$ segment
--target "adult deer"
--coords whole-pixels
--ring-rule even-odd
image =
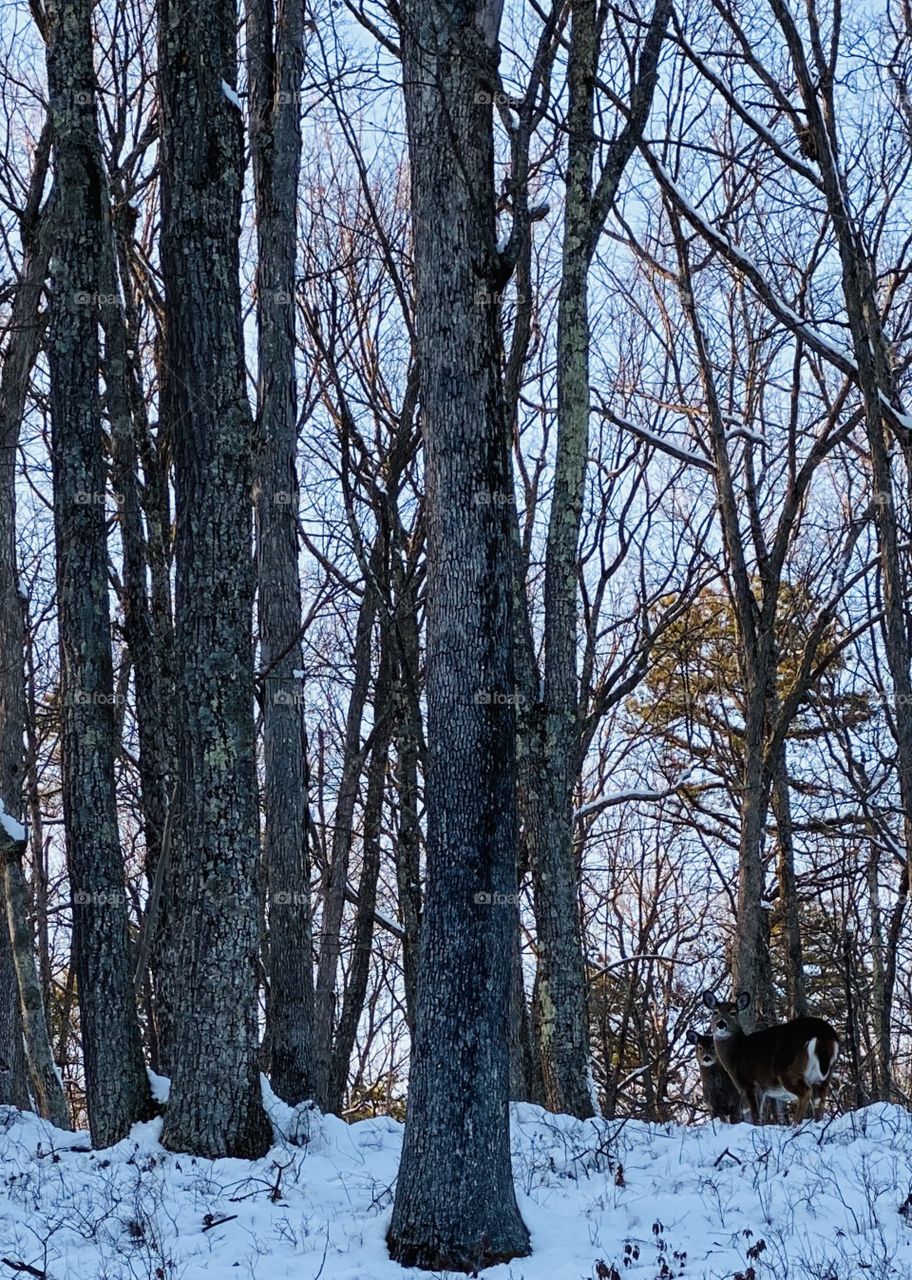
[[[815,1017],[803,1017],[746,1035],[739,1024],[738,1014],[749,1007],[751,999],[749,992],[741,991],[734,1001],[720,1001],[712,991],[704,991],[703,1001],[713,1012],[713,1041],[718,1059],[748,1103],[753,1124],[761,1124],[766,1099],[777,1099],[797,1103],[795,1118],[797,1124],[804,1119],[810,1102],[815,1101],[815,1119],[822,1113],[840,1044],[836,1031],[828,1022]]]
[[[742,1119],[742,1100],[741,1093],[720,1063],[716,1053],[713,1037],[688,1029],[686,1037],[688,1043],[694,1046],[705,1101],[712,1119],[720,1118],[734,1124]]]

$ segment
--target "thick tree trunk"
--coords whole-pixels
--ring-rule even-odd
[[[59,220],[51,272],[50,330],[48,343],[61,674],[63,804],[73,910],[73,944],[78,986],[90,1131],[96,1146],[107,1146],[125,1136],[133,1122],[149,1114],[150,1100],[130,971],[128,922],[114,780],[116,737],[105,527],[105,469],[99,398],[99,316],[107,193],[97,131],[90,0],[63,0],[48,6],[48,84],[54,135],[54,168]]]
[[[772,784],[772,808],[777,828],[777,875],[779,896],[780,918],[784,936],[786,965],[787,1018],[807,1016],[808,1008],[795,869],[791,806],[786,747],[784,741],[775,754]]]
[[[238,253],[244,122],[235,94],[237,12],[230,0],[161,0],[159,11],[162,230],[168,417],[175,432],[176,556],[175,640],[178,783],[172,906],[176,912],[172,988],[175,997],[172,1090],[161,1141],[169,1148],[209,1157],[263,1155],[270,1141],[257,1072],[258,850],[252,656],[251,462],[252,424],[245,392]]]
[[[312,934],[307,847],[306,744],[303,714],[303,685],[294,673],[302,668],[300,588],[297,533],[298,487],[296,458],[298,434],[295,353],[295,284],[297,191],[301,151],[300,90],[304,50],[304,4],[276,4],[274,0],[247,0],[249,112],[257,226],[258,442],[256,501],[259,640],[263,682],[265,852],[269,930],[269,995],[267,1021],[271,1084],[277,1094],[292,1105],[309,1095],[313,1086],[313,1001]]]
[[[751,1005],[740,1017],[746,1032],[775,1022],[775,1006],[769,945],[769,932],[764,899],[763,857],[766,820],[769,807],[769,779],[764,766],[762,714],[748,712],[745,734],[741,799],[736,940],[732,960],[732,991],[748,990],[752,996]]]
[[[427,691],[428,719],[428,867],[420,949],[418,1002],[404,1146],[388,1241],[393,1258],[408,1266],[469,1271],[528,1253],[530,1240],[517,1208],[511,1173],[508,1111],[510,998],[516,886],[515,689],[512,656],[512,591],[507,496],[510,480],[495,308],[474,303],[479,289],[497,292],[502,286],[495,237],[492,111],[500,6],[496,3],[452,7],[437,0],[412,0],[403,7],[402,52],[412,186],[421,409],[426,451],[428,554]]]

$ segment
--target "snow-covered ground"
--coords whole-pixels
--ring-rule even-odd
[[[534,1255],[483,1273],[491,1280],[665,1280],[674,1277],[770,1280],[881,1280],[912,1275],[912,1115],[884,1104],[801,1129],[704,1124],[687,1128],[604,1121],[579,1122],[522,1104],[513,1111],[514,1171],[521,1209],[532,1232]],[[54,1280],[402,1280],[428,1273],[404,1272],[388,1260],[384,1244],[401,1141],[401,1126],[389,1118],[347,1125],[304,1108],[293,1112],[270,1097],[269,1110],[280,1135],[268,1156],[258,1162],[200,1160],[164,1152],[158,1143],[161,1120],[137,1126],[129,1139],[104,1152],[92,1153],[83,1135],[65,1133],[11,1109],[0,1109],[0,1276],[43,1277]],[[302,1146],[288,1141],[292,1129]]]

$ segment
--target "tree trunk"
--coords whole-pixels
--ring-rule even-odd
[[[418,773],[419,745],[421,732],[420,713],[416,687],[420,663],[417,605],[413,583],[400,573],[395,607],[396,619],[391,635],[394,669],[391,697],[391,712],[394,722],[398,804],[398,824],[395,855],[399,919],[403,930],[402,955],[406,1018],[410,1033],[414,1032],[417,997],[417,967],[421,919],[420,842]]]
[[[879,880],[879,869],[876,845],[872,843],[867,872],[868,892],[871,918],[870,991],[869,1003],[875,1049],[875,1073],[877,1097],[888,1102],[892,1093],[891,1006],[888,999],[884,958],[885,949],[882,922],[882,911]]]
[[[330,1109],[330,1079],[332,1067],[332,1047],[335,1022],[335,991],[341,947],[341,933],[353,831],[354,815],[365,754],[361,738],[361,728],[370,686],[372,640],[376,609],[374,583],[381,566],[375,550],[371,563],[371,572],[362,597],[356,631],[354,654],[355,673],[347,713],[342,775],[336,802],[330,862],[325,884],[319,940],[319,954],[314,1001],[314,1075],[316,1100],[323,1109]]]
[[[688,249],[676,216],[673,225],[680,270],[680,300],[691,329],[707,408],[707,420],[715,474],[716,500],[731,585],[732,602],[738,643],[737,659],[743,690],[745,723],[742,746],[736,935],[732,959],[732,990],[747,990],[753,998],[742,1020],[746,1032],[773,1021],[775,1006],[764,899],[763,852],[771,783],[766,757],[766,697],[775,680],[775,591],[766,590],[762,611],[757,608],[747,567],[732,474],[732,464],[710,355],[695,304]]]
[[[306,749],[302,683],[294,673],[302,668],[300,586],[298,556],[297,398],[295,360],[295,285],[297,191],[301,152],[300,91],[304,52],[304,5],[247,0],[249,115],[257,225],[258,447],[256,498],[259,641],[263,688],[265,853],[270,944],[267,1025],[272,1089],[292,1105],[310,1095],[313,1085],[313,1001],[312,934],[307,845]]]
[[[73,944],[82,1030],[89,1126],[95,1146],[107,1146],[123,1138],[135,1121],[149,1115],[151,1099],[144,1065],[130,970],[128,920],[114,778],[116,735],[105,529],[105,470],[99,396],[99,327],[105,214],[108,200],[97,130],[90,0],[68,0],[48,5],[48,87],[54,134],[54,168],[59,220],[51,272],[50,330],[48,343],[61,674],[62,731],[61,746],[64,817],[73,908]]]
[[[646,125],[656,82],[658,57],[671,7],[667,0],[658,1],[640,57],[638,78],[631,92],[631,114],[612,145],[597,184],[592,173],[596,146],[594,96],[599,60],[599,21],[594,0],[572,0],[568,66],[568,152],[561,277],[557,326],[557,446],[545,561],[545,654],[541,734],[529,744],[533,755],[533,783],[539,795],[540,823],[528,833],[538,944],[535,1023],[549,1107],[581,1117],[593,1116],[598,1106],[591,1074],[586,978],[579,899],[579,872],[574,844],[573,801],[582,762],[578,666],[578,549],[588,453],[590,416],[588,279],[592,258],[627,163]]]
[[[258,850],[252,660],[251,459],[252,425],[245,392],[238,258],[244,122],[235,94],[237,9],[226,0],[160,0],[159,42],[162,200],[162,268],[165,287],[165,357],[168,369],[166,414],[175,432],[176,560],[175,632],[178,788],[173,869],[175,921],[172,990],[175,994],[172,1087],[162,1139],[166,1147],[208,1157],[258,1157],[269,1148],[269,1127],[262,1104],[257,1066]]]
[[[46,125],[38,145],[26,212],[21,219],[24,259],[12,306],[0,383],[0,805],[15,818],[20,814],[25,783],[23,741],[26,718],[25,656],[25,607],[18,581],[16,542],[16,466],[17,448],[31,374],[40,341],[39,310],[50,253],[51,215],[48,207],[38,216],[48,170],[50,130]],[[0,1073],[0,1101],[28,1110],[29,1104],[19,991],[10,934],[1,924],[10,911],[9,893],[0,888],[6,899],[0,918],[0,1055],[8,1067]],[[43,1005],[31,1057],[37,1061],[43,1050],[51,1057]],[[28,924],[13,917],[17,929]]]
[[[558,306],[557,347],[558,438],[545,564],[545,650],[543,731],[539,738],[541,761],[534,784],[539,798],[539,823],[528,833],[538,945],[535,1021],[549,1107],[585,1118],[596,1112],[591,1083],[585,974],[578,893],[578,873],[573,842],[573,800],[579,749],[577,650],[577,598],[578,544],[589,436],[589,355],[588,276],[592,250],[592,170],[595,145],[593,126],[594,69],[597,61],[598,39],[594,0],[575,0],[571,7],[571,37],[569,58],[568,157],[561,282]]]
[[[746,1033],[775,1022],[775,1005],[769,949],[769,933],[764,898],[763,856],[766,819],[769,806],[769,780],[765,770],[762,734],[762,716],[755,711],[754,715],[748,714],[744,742],[739,843],[739,868],[736,935],[732,967],[732,991],[748,990],[752,996],[751,1005],[740,1016]]]
[[[786,747],[784,741],[775,754],[772,784],[772,806],[777,828],[777,874],[781,923],[784,935],[786,964],[787,1016],[791,1018],[807,1016],[808,1006],[800,927],[800,917],[795,869],[791,809]]]
[[[71,1128],[68,1109],[61,1082],[55,1069],[48,1032],[41,989],[34,960],[33,941],[28,922],[28,897],[22,865],[27,846],[26,841],[12,840],[0,827],[0,865],[2,869],[4,897],[23,1024],[31,1087],[38,1113],[59,1128]]]
[[[428,758],[427,787],[427,885],[421,935],[417,1014],[404,1145],[388,1241],[392,1257],[406,1266],[469,1271],[527,1254],[530,1241],[516,1202],[511,1172],[508,1111],[510,995],[516,888],[515,729],[510,538],[506,498],[510,482],[507,435],[499,365],[496,308],[474,303],[479,290],[498,292],[503,284],[495,237],[492,101],[496,83],[500,5],[495,2],[452,7],[435,0],[411,0],[403,6],[402,55],[411,171],[421,412],[425,443],[428,545],[427,654]]]
[[[148,1033],[152,1069],[159,1072],[167,1062],[169,1046],[166,969],[161,953],[166,936],[163,906],[168,891],[152,892],[168,873],[163,858],[163,836],[169,825],[169,804],[174,788],[173,718],[167,712],[173,704],[173,689],[167,681],[163,636],[171,630],[170,612],[153,618],[146,592],[148,557],[141,511],[136,442],[148,425],[139,374],[130,351],[138,348],[138,334],[129,332],[120,287],[119,256],[113,219],[106,215],[101,288],[108,301],[101,312],[104,340],[103,362],[108,416],[111,424],[112,482],[118,498],[122,576],[120,596],[123,610],[125,642],[133,665],[139,756],[139,772],[146,876],[149,887],[150,916],[143,931],[148,941],[147,960],[155,979],[156,1003]]]
[[[384,637],[374,696],[374,720],[376,728],[368,771],[362,830],[362,863],[352,951],[342,1006],[334,1043],[326,1109],[339,1113],[342,1106],[350,1061],[363,1008],[369,975],[380,860],[381,823],[391,735],[390,716],[390,658],[388,637]]]

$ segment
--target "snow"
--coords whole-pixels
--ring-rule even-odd
[[[715,466],[710,460],[698,453],[663,437],[639,425],[621,417],[612,411],[605,410],[610,421],[624,430],[629,431],[653,446],[686,463],[711,472],[715,472]]]
[[[884,1103],[801,1129],[708,1123],[684,1127],[628,1121],[579,1121],[519,1103],[511,1108],[514,1173],[519,1204],[532,1236],[533,1256],[485,1271],[488,1280],[587,1280],[616,1271],[627,1280],[652,1280],[661,1275],[710,1280],[753,1273],[757,1280],[833,1276],[846,1280],[912,1277],[912,1227],[904,1210],[912,1175],[912,1114]],[[402,1136],[401,1125],[386,1117],[347,1125],[308,1106],[289,1108],[265,1091],[265,1101],[277,1134],[274,1146],[262,1161],[204,1160],[164,1151],[159,1144],[162,1119],[135,1126],[129,1138],[102,1152],[91,1152],[85,1135],[59,1131],[31,1115],[0,1107],[0,1255],[11,1274],[44,1274],[48,1280],[115,1280],[158,1275],[170,1280],[315,1280],[420,1280],[421,1272],[405,1271],[388,1260],[385,1244]]]
[[[5,812],[2,803],[0,803],[0,823],[9,838],[15,841],[25,841],[27,837],[26,830],[24,826]]]
[[[881,391],[879,397],[882,404],[889,412],[898,424],[907,431],[912,433],[912,414],[909,414],[895,407],[887,396]]]
[[[692,767],[685,770],[678,779],[661,790],[653,789],[635,789],[606,794],[584,803],[574,811],[574,818],[578,819],[594,813],[598,813],[607,808],[625,803],[642,801],[646,802],[659,801],[674,794],[689,781],[696,769]]]
[[[238,110],[243,111],[242,104],[236,90],[222,78],[221,83],[222,91],[224,95]]]

